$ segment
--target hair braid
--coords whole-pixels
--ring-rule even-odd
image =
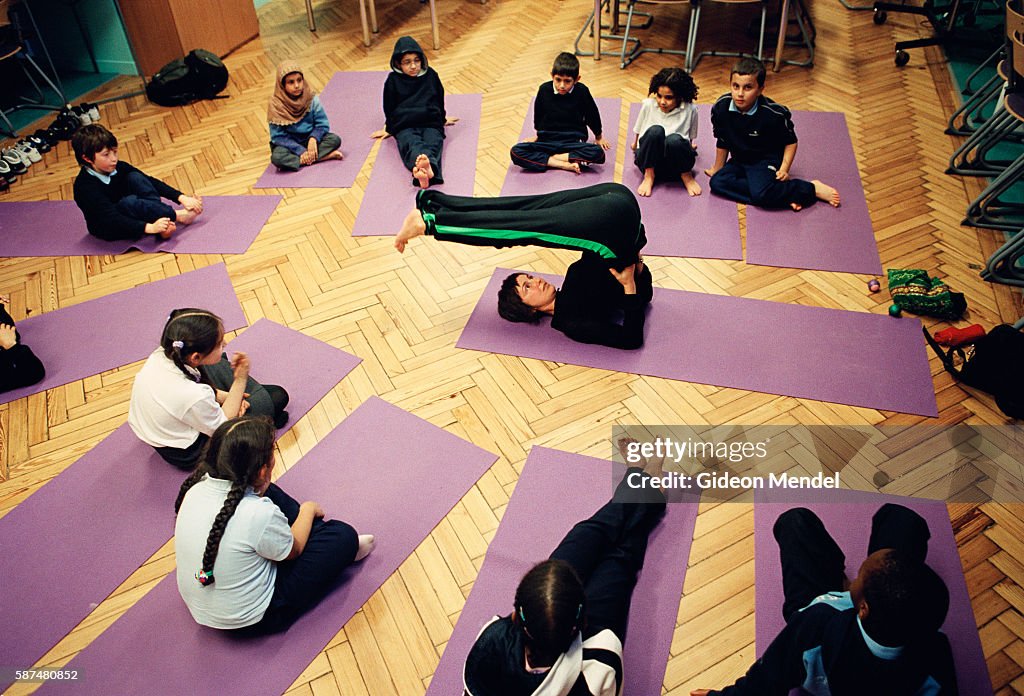
[[[174,506],[175,513],[177,514],[180,508],[185,496],[190,489],[196,484],[208,473],[204,466],[200,465],[190,476],[184,480],[179,489],[178,495],[175,501]]]
[[[233,515],[245,493],[245,488],[236,482],[232,486],[221,508],[213,522],[204,553],[201,570],[197,577],[201,584],[208,585],[214,583],[213,570],[222,537],[227,524]],[[204,581],[203,576],[209,580]]]

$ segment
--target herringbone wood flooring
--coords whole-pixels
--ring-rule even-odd
[[[359,355],[365,361],[280,441],[280,469],[287,469],[357,405],[374,393],[502,456],[493,467],[296,681],[289,694],[421,694],[427,686],[531,446],[539,444],[607,458],[611,425],[641,423],[913,424],[923,419],[899,414],[456,350],[454,342],[493,267],[503,265],[560,273],[570,256],[550,250],[480,250],[422,242],[400,257],[385,239],[353,240],[349,235],[375,154],[351,190],[283,190],[284,200],[250,250],[242,256],[130,255],[113,257],[0,259],[0,290],[10,292],[14,317],[51,310],[224,260],[250,323],[264,315]],[[812,7],[818,30],[818,61],[813,69],[788,68],[769,78],[767,94],[794,108],[845,111],[885,266],[926,268],[968,295],[972,320],[989,325],[1019,317],[1020,299],[977,278],[977,266],[998,243],[995,234],[959,227],[959,219],[978,184],[942,174],[953,141],[941,132],[954,98],[940,53],[917,54],[902,71],[892,67],[892,41],[918,32],[912,20],[892,17],[885,27],[827,0]],[[429,45],[428,10],[411,0],[379,1],[381,32],[368,50],[361,45],[355,2],[317,2],[318,34],[307,32],[301,0],[275,0],[259,10],[262,35],[228,57],[230,99],[165,110],[136,98],[103,106],[103,122],[119,135],[122,157],[181,189],[208,195],[246,193],[267,162],[265,107],[275,63],[286,57],[299,59],[310,82],[322,86],[334,71],[384,69],[395,38],[408,33]],[[587,2],[529,0],[439,0],[443,48],[429,53],[450,92],[484,92],[476,193],[496,196],[530,96],[546,75],[555,52],[568,49],[590,8]],[[740,675],[754,658],[752,511],[748,505],[704,505],[700,514],[663,692],[680,696],[697,687],[721,686]],[[0,407],[0,513],[9,511],[123,422],[137,363]],[[950,506],[994,687],[1001,694],[1024,691],[1024,515],[1020,506]],[[863,277],[691,259],[649,259],[658,286],[883,313],[886,295],[868,295]],[[87,644],[174,567],[170,546],[159,551],[38,664],[61,665]],[[583,58],[583,79],[598,96],[622,96],[624,129],[628,102],[642,97],[651,74],[675,59],[647,54],[624,72],[608,54],[598,63]],[[0,200],[70,199],[75,163],[64,143]],[[959,389],[933,360],[941,423],[1006,423],[990,399]],[[743,8],[713,8],[705,13],[702,45],[718,40],[743,48],[752,41],[730,28],[747,22]],[[683,43],[688,10],[664,6],[644,39],[652,46]],[[696,73],[703,103],[725,91],[729,59],[707,57]],[[97,99],[128,88],[123,81],[92,96]],[[366,137],[334,122],[345,139]]]

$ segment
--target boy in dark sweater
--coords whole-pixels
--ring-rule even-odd
[[[385,128],[374,132],[371,137],[378,138],[395,137],[404,164],[411,171],[414,184],[424,189],[433,184],[442,184],[441,161],[445,126],[454,124],[459,119],[446,117],[443,86],[437,72],[427,64],[427,60],[420,46],[412,37],[403,36],[396,42],[390,62],[391,72],[384,84],[383,105],[385,116]]]
[[[96,124],[81,127],[72,137],[72,146],[77,160],[82,167],[73,184],[74,200],[83,213],[89,234],[105,240],[138,239],[146,235],[159,235],[164,239],[170,238],[176,229],[176,224],[190,224],[203,212],[202,199],[184,194],[161,181],[142,172],[126,162],[118,161],[118,145],[116,137],[104,127]],[[185,208],[175,209],[163,202],[161,197],[179,203]]]
[[[716,138],[716,159],[712,168],[705,170],[713,193],[734,201],[764,208],[791,208],[796,212],[820,199],[835,207],[840,206],[840,197],[836,189],[817,180],[807,181],[791,178],[789,172],[797,152],[797,140],[789,109],[763,96],[766,73],[764,65],[756,59],[744,58],[736,63],[731,72],[731,92],[719,98],[712,108],[711,116],[713,131]]]
[[[794,508],[780,515],[773,530],[780,549],[784,597],[783,614],[787,624],[743,678],[721,690],[694,690],[691,696],[783,696],[798,686],[813,696],[863,696],[870,693],[888,696],[951,696],[958,693],[949,642],[939,629],[946,617],[950,598],[944,582],[924,563],[930,534],[925,520],[906,507],[887,503],[874,514],[868,549],[869,555],[845,593],[845,556],[815,514],[804,508]]]
[[[603,138],[601,118],[597,105],[588,88],[579,81],[580,65],[575,55],[563,51],[556,58],[551,71],[552,80],[544,83],[539,87],[534,105],[534,125],[536,136],[512,147],[510,153],[513,163],[529,171],[543,171],[550,167],[580,173],[582,166],[604,163],[605,159],[604,151],[610,149],[610,143]],[[588,127],[594,134],[594,143],[587,143]]]

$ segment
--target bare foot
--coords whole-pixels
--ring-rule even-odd
[[[167,228],[159,233],[159,235],[162,239],[166,240],[171,238],[176,230],[176,227],[174,223],[170,223]]]
[[[426,173],[429,179],[433,179],[435,175],[429,159],[425,154],[420,154],[416,160],[415,165]]]
[[[636,192],[642,197],[647,197],[651,196],[654,182],[654,175],[648,176],[647,177],[646,173]]]
[[[810,182],[814,185],[816,197],[820,200],[828,203],[834,207],[839,207],[841,203],[839,192],[834,188],[818,180],[813,180]]]
[[[430,177],[425,170],[417,166],[412,169],[412,175],[421,189],[427,189],[429,186]]]
[[[794,211],[798,212],[802,210],[802,206],[796,203],[790,202],[790,206]]]
[[[367,557],[375,548],[375,539],[374,535],[366,534],[360,534],[358,537],[358,547],[357,552],[354,558],[356,562],[360,561]]]
[[[681,174],[681,179],[685,188],[691,197],[698,196],[702,193],[702,189],[698,182],[697,182],[690,171],[685,173]]]
[[[653,477],[661,476],[663,472],[663,467],[664,457],[655,457],[650,459],[644,458],[638,451],[633,453],[633,458],[639,457],[642,468],[647,474]],[[630,444],[636,444],[638,441],[630,437],[624,437],[619,439],[617,443],[619,451],[624,461],[630,466],[636,466],[636,464],[630,462],[628,457]]]
[[[415,208],[405,217],[400,232],[396,234],[394,241],[394,246],[397,251],[404,253],[406,245],[411,239],[425,234],[426,226],[421,214],[419,210]]]
[[[177,209],[175,212],[175,223],[187,225],[195,221],[199,214],[196,212],[185,209]]]
[[[567,161],[559,160],[553,158],[548,160],[548,167],[561,170],[573,172],[578,175],[581,173],[581,168],[579,163]]]
[[[344,159],[343,153],[339,150],[335,150],[322,158],[320,161],[335,160],[340,160]]]

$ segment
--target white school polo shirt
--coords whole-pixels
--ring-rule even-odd
[[[696,141],[698,130],[698,116],[696,104],[690,103],[683,103],[668,113],[664,113],[659,109],[655,99],[648,97],[642,101],[640,111],[634,129],[634,133],[641,136],[651,125],[660,125],[665,129],[666,135],[678,134],[687,139],[692,144]]]
[[[155,447],[172,447],[183,449],[191,445],[201,432],[210,436],[227,418],[217,401],[213,387],[192,381],[158,348],[149,357],[138,374],[133,385],[128,417],[129,426],[143,442]]]
[[[221,629],[235,629],[255,624],[262,618],[273,596],[277,561],[283,560],[292,552],[293,536],[285,516],[271,500],[257,495],[250,487],[225,527],[213,569],[215,583],[207,586],[201,585],[195,576],[202,568],[202,560],[211,527],[231,488],[231,481],[206,477],[188,491],[179,510],[175,526],[176,579],[180,594],[197,624]]]

